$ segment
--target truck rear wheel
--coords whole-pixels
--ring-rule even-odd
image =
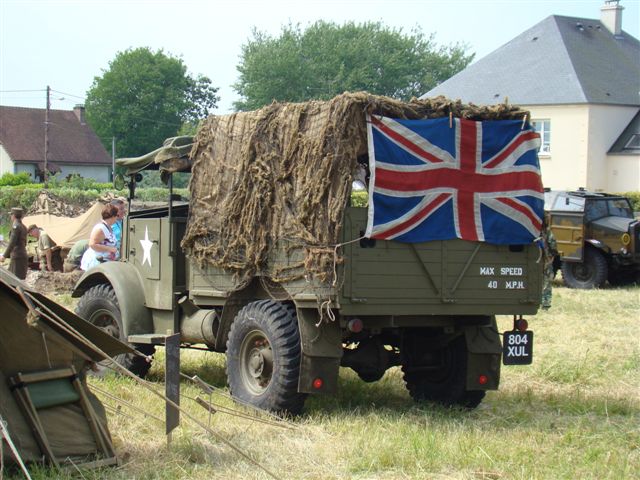
[[[441,404],[448,407],[459,406],[469,408],[476,408],[485,396],[485,390],[466,390],[467,361],[467,350],[465,336],[459,336],[448,344],[439,352],[440,360],[439,365],[424,367],[403,363],[404,380],[411,397],[418,402],[429,401]]]
[[[251,302],[238,313],[231,326],[227,343],[227,376],[232,396],[241,402],[250,404],[261,409],[297,415],[302,409],[307,395],[297,392],[301,355],[300,337],[294,307],[270,300]]]
[[[119,304],[115,293],[111,285],[101,284],[90,288],[83,294],[76,308],[76,314],[123,342],[127,343],[124,332]],[[133,373],[142,378],[148,373],[151,363],[138,355],[130,354],[122,354],[114,357],[115,361]],[[136,345],[135,348],[146,355],[152,355],[155,347],[147,345]],[[104,369],[109,363],[109,359],[99,363]]]
[[[598,251],[592,248],[586,248],[583,262],[562,262],[562,270],[564,281],[569,288],[580,289],[587,289],[600,288],[607,281],[608,269],[607,262],[603,255]]]

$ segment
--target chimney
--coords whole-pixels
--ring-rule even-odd
[[[85,109],[84,105],[80,104],[78,104],[74,106],[73,111],[81,125],[85,125]]]
[[[613,35],[618,36],[622,34],[622,10],[625,8],[619,5],[619,0],[605,0],[605,4],[601,8],[601,22]]]

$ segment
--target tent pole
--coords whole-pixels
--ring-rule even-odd
[[[0,414],[0,436],[0,444],[3,437],[9,446],[14,457],[18,463],[25,476],[28,480],[32,480],[31,479],[30,475],[17,450],[9,434],[6,423]]]

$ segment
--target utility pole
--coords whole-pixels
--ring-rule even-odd
[[[45,129],[44,138],[45,142],[44,147],[44,164],[43,173],[44,187],[47,188],[48,186],[48,161],[49,139],[49,125],[50,103],[50,86],[47,86],[46,91],[46,100],[45,123]]]

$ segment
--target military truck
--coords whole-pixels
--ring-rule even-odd
[[[545,209],[548,223],[556,239],[558,252],[554,262],[555,269],[562,269],[564,281],[570,288],[584,289],[601,288],[608,280],[611,285],[622,285],[637,280],[640,272],[640,223],[634,216],[630,201],[625,197],[604,193],[589,192],[584,189],[573,191],[545,191]]]
[[[499,388],[502,350],[505,365],[531,363],[533,335],[522,315],[535,315],[540,303],[542,271],[539,248],[534,244],[499,245],[458,239],[413,243],[367,238],[368,207],[357,207],[349,190],[336,220],[341,226],[333,244],[321,248],[306,241],[292,248],[295,239],[281,237],[269,243],[260,267],[247,277],[210,263],[210,256],[223,255],[232,247],[209,250],[206,255],[188,254],[189,228],[202,236],[207,247],[219,238],[202,231],[231,209],[240,216],[248,203],[272,197],[251,193],[238,211],[226,207],[213,216],[202,208],[211,195],[199,193],[197,182],[223,189],[226,195],[235,195],[248,183],[255,184],[253,175],[237,181],[244,164],[225,155],[220,174],[201,162],[222,155],[220,144],[202,153],[214,136],[202,127],[194,147],[183,139],[173,139],[163,148],[141,158],[119,160],[117,164],[127,169],[131,197],[143,168],[160,168],[171,189],[166,207],[131,212],[125,220],[122,261],[104,263],[84,273],[72,295],[80,298],[77,313],[148,354],[170,334],[180,332],[183,348],[202,348],[226,354],[228,381],[233,398],[263,409],[299,413],[308,394],[332,393],[337,389],[339,367],[351,367],[364,382],[378,381],[390,367],[401,366],[409,394],[417,401],[430,401],[449,406],[477,407],[487,391]],[[273,132],[289,132],[285,127],[272,128],[280,113],[292,116],[289,104],[280,111],[259,112],[271,134],[269,142],[263,142],[254,123],[247,129],[242,113],[211,121],[214,128],[222,122],[236,133],[223,135],[224,142],[239,141],[247,130],[252,139],[261,138],[259,145],[240,150],[249,156],[249,170],[257,168],[256,154],[275,143],[292,145],[273,138]],[[176,171],[192,171],[190,203],[179,201],[170,186]],[[308,254],[320,251],[328,261],[326,275],[288,275],[291,271],[309,266]],[[142,376],[150,365],[139,357],[122,356],[119,360]],[[513,329],[504,333],[504,347],[496,323],[496,315],[513,315]],[[362,106],[375,105],[376,97],[366,97],[354,110],[358,124],[366,132]],[[315,102],[302,116],[295,116],[295,125],[310,124],[309,116],[326,106]],[[262,237],[256,236],[232,260],[238,263]],[[273,168],[259,170],[263,175],[278,168],[280,159],[269,153]],[[288,182],[296,174],[290,169],[275,182]],[[348,167],[354,170],[363,165],[350,156]],[[262,210],[261,222],[274,209],[271,203]],[[284,190],[288,194],[301,184],[291,181]],[[366,133],[362,145],[353,154],[366,153]],[[301,204],[298,200],[284,204],[291,211]],[[328,148],[335,162],[337,148],[331,144]],[[233,220],[226,228],[235,228],[241,220]],[[291,148],[293,162],[301,152]],[[350,128],[337,128],[331,132],[347,132]],[[214,198],[210,205],[215,208],[221,200]],[[304,215],[300,210],[294,211],[297,220]],[[319,178],[330,189],[336,185]],[[306,189],[301,198],[306,201],[310,194]],[[356,175],[348,174],[348,187]],[[262,189],[274,185],[265,181]],[[287,139],[303,136],[298,132]]]

